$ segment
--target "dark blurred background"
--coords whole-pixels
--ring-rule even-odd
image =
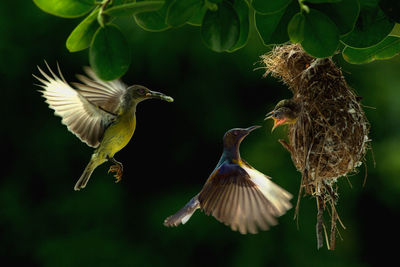
[[[315,233],[316,211],[315,200],[309,197],[302,198],[298,223],[293,219],[294,209],[280,219],[278,226],[256,235],[242,235],[200,212],[196,213],[186,225],[169,229],[162,225],[164,218],[178,210],[200,189],[220,157],[223,133],[232,128],[258,124],[265,126],[253,133],[242,143],[241,156],[260,171],[273,177],[275,182],[294,194],[295,205],[301,176],[293,166],[289,155],[276,140],[286,137],[284,127],[271,134],[272,121],[263,122],[264,115],[281,99],[290,97],[290,90],[271,77],[263,78],[264,71],[256,63],[267,50],[253,31],[248,46],[232,54],[211,52],[201,43],[199,28],[188,26],[160,33],[147,32],[137,27],[132,19],[117,21],[130,41],[132,49],[132,66],[122,80],[129,84],[138,83],[163,92],[175,98],[175,102],[147,101],[138,106],[136,132],[130,144],[115,156],[125,167],[123,179],[119,184],[115,184],[107,163],[96,169],[86,189],[74,193],[73,187],[88,161],[92,150],[70,133],[44,102],[37,90],[32,73],[38,74],[37,65],[44,67],[44,59],[54,68],[58,61],[67,80],[75,81],[74,73],[82,73],[82,66],[88,64],[88,51],[70,54],[65,47],[66,38],[80,20],[59,18],[42,12],[30,1],[5,1],[0,8],[0,73],[2,103],[1,146],[3,155],[0,185],[0,261],[2,266],[161,266],[379,266],[383,259],[397,261],[400,177],[400,58],[358,66],[347,65],[339,56],[335,59],[342,68],[349,84],[361,96],[371,127],[372,151],[367,156],[368,177],[363,188],[365,170],[363,164],[358,175],[340,179],[338,212],[347,229],[340,229],[335,251],[317,250]]]

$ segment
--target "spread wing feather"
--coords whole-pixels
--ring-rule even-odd
[[[33,75],[37,80],[41,82],[40,87],[44,89],[40,91],[51,109],[55,110],[55,115],[61,116],[63,124],[82,141],[92,147],[97,147],[102,139],[105,129],[115,118],[115,116],[101,109],[87,99],[78,91],[72,88],[65,80],[58,65],[59,77],[54,73],[46,62],[46,65],[50,73],[50,76],[40,68],[38,68],[43,77],[43,79]]]
[[[286,211],[292,207],[291,203],[288,201],[293,197],[290,193],[285,190],[271,181],[271,178],[258,171],[251,166],[245,161],[242,167],[251,178],[252,182],[257,185],[263,195],[272,203],[271,208],[271,212],[275,213],[278,217],[286,213]]]
[[[89,77],[82,75],[75,75],[82,83],[71,83],[80,91],[78,92],[82,95],[90,102],[113,114],[117,114],[120,106],[121,100],[128,86],[118,79],[111,81],[103,81],[94,73],[92,69],[88,67],[84,67],[84,71]]]
[[[268,177],[258,172],[248,173],[247,166],[244,168],[236,164],[223,163],[220,167],[215,170],[206,183],[198,196],[200,207],[207,215],[212,215],[218,220],[229,226],[234,230],[243,234],[250,233],[257,233],[259,229],[266,230],[271,226],[277,224],[276,217],[283,215],[287,210],[291,208],[290,200],[292,196],[286,191],[270,181]],[[253,178],[256,173],[257,177]]]

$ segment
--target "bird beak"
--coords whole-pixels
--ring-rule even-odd
[[[168,102],[172,102],[174,101],[172,97],[166,96],[165,94],[158,92],[149,90],[149,91],[146,95],[147,98],[155,98],[163,100]]]
[[[278,119],[274,117],[275,113],[275,111],[270,111],[272,112],[267,113],[265,119],[263,120],[272,119],[274,120],[274,124],[272,128],[271,133],[272,133],[277,126],[282,125],[286,121],[285,119],[281,120],[278,120]]]
[[[249,128],[241,129],[244,131],[241,131],[241,135],[239,136],[238,137],[239,143],[248,135],[254,130],[259,128],[262,126],[254,125],[256,126],[247,127]]]
[[[281,125],[285,124],[287,120],[286,118],[281,120],[279,120],[274,117],[271,118],[274,120],[274,124],[272,128],[271,133],[275,130],[274,129],[280,125]]]
[[[273,132],[276,127],[280,125],[279,121],[274,117],[270,117],[274,120],[274,124],[271,130],[271,134]]]
[[[261,126],[257,125],[253,126],[252,126],[245,129],[247,131],[247,135],[248,134],[252,131],[256,129],[261,128]]]
[[[273,116],[275,112],[275,110],[272,111],[266,114],[266,116],[264,120],[265,120],[273,118]]]

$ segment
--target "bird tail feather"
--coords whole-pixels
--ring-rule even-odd
[[[166,226],[177,226],[180,224],[185,224],[191,217],[195,211],[199,208],[200,208],[200,203],[198,199],[197,195],[191,199],[185,206],[173,215],[172,215],[165,219],[164,224]]]
[[[92,158],[84,170],[81,176],[74,186],[74,190],[77,191],[78,191],[83,188],[85,188],[94,170],[98,165],[94,159],[95,158]]]

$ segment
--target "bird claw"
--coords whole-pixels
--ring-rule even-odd
[[[115,183],[117,183],[121,181],[123,172],[123,168],[122,164],[117,164],[110,166],[110,167],[108,171],[108,173],[113,172],[117,173],[114,176],[116,179]]]

